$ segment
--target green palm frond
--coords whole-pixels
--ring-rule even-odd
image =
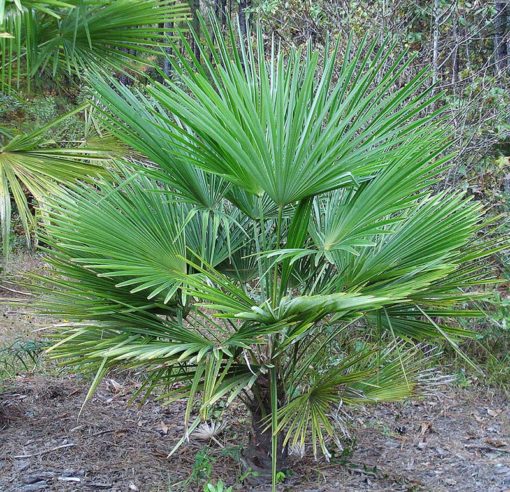
[[[210,37],[199,62],[190,51],[187,58],[181,57],[177,69],[177,80],[155,85],[149,92],[175,117],[174,130],[168,139],[173,156],[193,163],[207,171],[220,175],[249,192],[258,195],[265,193],[280,206],[364,179],[385,166],[394,156],[399,155],[408,139],[427,139],[431,129],[423,126],[432,119],[430,115],[417,120],[416,116],[433,101],[427,90],[420,92],[427,78],[426,72],[421,72],[399,90],[390,92],[390,88],[410,62],[409,56],[401,55],[386,70],[382,69],[394,47],[387,41],[376,51],[376,43],[363,43],[355,52],[349,44],[339,71],[335,71],[338,52],[337,46],[323,52],[324,66],[319,77],[319,54],[308,48],[305,53],[294,49],[286,56],[273,44],[270,48],[271,57],[265,57],[263,34],[257,31],[255,45],[250,44],[245,48],[229,46],[224,39],[217,23],[213,21],[214,43]]]
[[[416,388],[415,379],[420,370],[425,367],[426,357],[420,356],[419,350],[410,348],[401,353],[394,345],[383,351],[367,348],[346,357],[332,367],[322,370],[318,368],[306,370],[307,380],[302,386],[302,392],[296,395],[287,403],[278,410],[278,431],[284,434],[284,443],[300,449],[303,454],[305,446],[310,440],[315,457],[319,446],[326,457],[330,456],[327,446],[326,437],[333,437],[335,432],[330,415],[341,405],[364,404],[385,401],[399,401],[413,394]]]
[[[405,218],[401,215],[407,209],[412,208],[421,197],[420,193],[434,182],[444,163],[448,161],[448,156],[436,159],[445,148],[440,145],[435,150],[429,141],[423,142],[419,136],[404,154],[398,155],[372,180],[355,189],[339,190],[316,202],[314,214],[316,226],[311,231],[318,249],[325,252],[341,250],[356,254],[359,249],[369,246],[375,246],[374,236],[389,234],[393,231],[391,226]],[[443,137],[440,133],[434,144],[439,145]]]
[[[84,2],[77,0],[39,2],[35,1],[9,2],[1,1],[0,6],[0,30],[9,36],[0,38],[0,66],[2,73],[0,89],[4,90],[15,81],[18,87],[24,78],[29,83],[37,74],[46,73],[54,78],[61,74],[72,76],[82,76],[87,70],[96,69],[125,72],[127,67],[134,70],[148,63],[148,58],[158,56],[164,42],[182,28],[178,26],[189,18],[188,4],[177,0],[95,0]],[[166,22],[176,23],[172,30],[158,26]]]
[[[387,295],[408,296],[454,271],[457,267],[455,252],[466,245],[473,234],[482,213],[482,206],[477,203],[471,203],[457,192],[444,193],[434,196],[427,196],[417,202],[402,215],[392,216],[399,220],[384,228],[382,234],[372,237],[374,244],[366,248],[358,255],[339,250],[331,252],[334,263],[344,274],[336,280],[341,281],[341,287],[335,284],[334,289],[343,288],[355,289],[363,286],[364,292],[378,293],[383,292]],[[432,238],[430,234],[431,228],[437,231]]]
[[[7,17],[18,15],[26,10],[34,10],[59,18],[58,9],[63,8],[72,8],[74,7],[73,3],[60,0],[0,0],[0,24],[4,22]]]
[[[125,180],[113,178],[113,184],[107,183],[74,187],[56,200],[48,200],[47,214],[49,218],[47,243],[62,254],[74,269],[81,265],[89,272],[111,280],[116,288],[129,288],[131,293],[145,292],[146,297],[166,304],[175,297],[178,289],[186,289],[192,280],[186,278],[187,273],[203,270],[198,265],[193,269],[193,260],[200,256],[202,262],[216,266],[222,264],[230,255],[241,247],[246,237],[246,232],[236,220],[236,213],[198,211],[190,207],[188,203],[179,201],[169,190],[141,173]],[[51,237],[61,237],[57,244]],[[102,232],[96,232],[99,225]]]
[[[150,191],[150,185],[140,177],[137,186],[132,186],[129,182],[116,189],[111,185],[105,184],[102,188],[103,197],[95,201],[88,199],[93,191],[89,188],[69,192],[67,196],[51,204],[48,212],[51,223],[49,230],[50,234],[68,234],[67,240],[61,242],[61,249],[74,252],[73,262],[80,264],[102,276],[116,279],[118,287],[130,287],[134,293],[145,290],[151,299],[160,293],[166,301],[173,297],[179,285],[178,277],[185,271],[185,263],[177,257],[184,255],[185,248],[179,228],[184,221],[182,211],[175,208],[163,194]],[[72,222],[63,222],[60,218],[64,212]],[[99,225],[102,233],[96,232]],[[88,237],[88,241],[83,241],[83,237]],[[78,235],[72,231],[79,231]]]
[[[12,203],[16,206],[26,237],[28,244],[36,221],[31,209],[30,201],[34,199],[41,205],[47,197],[62,195],[61,184],[73,184],[77,181],[104,174],[103,162],[112,157],[111,153],[89,146],[73,148],[61,148],[48,138],[48,131],[67,117],[83,110],[84,106],[80,106],[73,111],[54,120],[42,127],[31,132],[13,136],[0,147],[0,217],[2,232],[4,258],[7,259],[9,252],[11,224]]]
[[[73,261],[73,257],[69,253],[57,252],[57,246],[52,243],[50,238],[43,237],[44,242],[52,247],[51,258],[49,262],[55,272],[59,272],[59,276],[48,277],[37,275],[32,276],[38,283],[39,287],[34,287],[38,291],[43,291],[43,304],[40,310],[46,313],[59,313],[60,319],[71,319],[75,321],[103,321],[108,318],[128,313],[149,312],[167,316],[177,316],[177,309],[182,309],[177,300],[164,304],[161,299],[147,299],[147,294],[143,292],[133,293],[130,287],[117,287],[118,281],[109,277],[99,276],[93,270],[84,268]],[[59,292],[58,297],[52,294]]]
[[[404,339],[421,340],[443,339],[442,333],[434,326],[424,318],[422,313],[417,308],[402,306],[398,306],[391,309],[385,310],[381,313],[368,313],[366,317],[370,325],[379,332],[384,330]],[[478,336],[477,332],[454,326],[449,325],[444,323],[440,323],[441,330],[454,340],[461,340],[464,338],[475,338]],[[435,318],[439,317],[446,318],[450,316],[458,318],[465,316],[469,318],[476,318],[483,315],[476,310],[464,311],[459,310],[455,311],[438,311],[429,310],[427,314]]]
[[[168,120],[168,116],[165,110],[158,102],[136,90],[133,91],[114,80],[107,80],[96,75],[92,79],[94,88],[98,95],[101,104],[100,108],[105,114],[106,120],[105,124],[115,136],[136,151],[156,164],[159,168],[151,170],[154,177],[165,182],[184,200],[199,207],[207,209],[214,208],[220,203],[228,189],[228,183],[218,176],[208,174],[185,160],[178,159],[172,156],[168,134],[173,132],[172,127]]]

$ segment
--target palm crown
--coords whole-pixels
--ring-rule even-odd
[[[457,340],[473,333],[448,324],[452,318],[478,314],[461,308],[476,295],[471,286],[487,282],[481,263],[473,263],[498,247],[496,243],[477,243],[476,234],[483,227],[481,206],[452,191],[434,194],[432,188],[446,164],[447,132],[437,111],[423,111],[433,103],[425,70],[403,85],[399,80],[410,61],[405,53],[395,57],[392,44],[363,43],[355,50],[349,43],[338,66],[338,44],[318,53],[309,48],[284,52],[257,32],[254,43],[239,44],[232,29],[226,42],[214,21],[213,34],[205,39],[200,62],[189,47],[176,62],[175,78],[152,84],[144,94],[96,77],[97,98],[112,132],[153,163],[106,185],[76,188],[49,209],[48,252],[57,275],[45,281],[53,295],[45,302],[48,310],[74,322],[58,332],[54,354],[98,373],[92,389],[111,367],[145,367],[149,375],[144,389],[149,393],[159,383],[167,384],[166,399],[189,398],[184,422],[190,432],[222,398],[242,400],[253,414],[252,446],[245,452],[253,467],[275,469],[282,450],[290,443],[301,449],[308,443],[327,454],[327,436],[335,434],[330,415],[335,405],[403,399],[414,391],[422,365],[418,341],[445,338],[458,351]],[[193,418],[195,401],[199,400],[199,416]]]

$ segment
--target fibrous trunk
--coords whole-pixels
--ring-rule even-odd
[[[270,414],[271,416],[271,409],[269,387],[269,382],[266,378],[260,377],[253,391],[256,396],[252,401],[249,406],[252,421],[248,445],[243,453],[243,460],[246,468],[256,473],[256,478],[260,481],[265,481],[270,480],[272,467],[272,436]],[[278,439],[277,466],[278,470],[284,469],[287,461],[287,449],[283,445],[283,437],[279,435]]]

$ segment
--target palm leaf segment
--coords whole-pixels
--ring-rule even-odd
[[[99,104],[114,133],[155,164],[116,189],[82,189],[52,208],[48,242],[58,277],[46,280],[53,293],[48,310],[81,324],[58,332],[54,354],[98,368],[97,381],[114,365],[149,368],[148,393],[158,382],[181,383],[165,395],[169,398],[189,397],[186,422],[190,421],[194,398],[200,394],[202,418],[221,397],[241,398],[248,406],[261,403],[274,433],[285,432],[285,442],[302,446],[310,436],[314,447],[325,449],[326,436],[334,432],[328,418],[338,403],[401,399],[414,391],[421,350],[416,340],[446,339],[458,350],[457,340],[474,334],[450,324],[451,318],[478,314],[460,309],[474,296],[473,286],[491,281],[477,261],[501,247],[497,239],[479,242],[481,206],[452,191],[433,195],[431,187],[446,164],[447,133],[434,114],[421,115],[432,102],[423,72],[398,89],[393,87],[410,61],[405,54],[395,56],[391,45],[362,44],[356,51],[349,44],[338,68],[338,46],[324,52],[324,70],[318,71],[319,55],[310,49],[283,54],[273,42],[267,53],[261,31],[253,46],[238,43],[232,30],[226,42],[213,20],[214,35],[206,40],[199,63],[190,47],[176,64],[177,78],[149,87],[149,96],[130,92],[96,76]],[[73,289],[71,298],[60,292],[66,285]],[[79,314],[71,299],[80,299]],[[271,391],[270,403],[267,398],[267,380]]]

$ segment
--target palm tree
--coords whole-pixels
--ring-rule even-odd
[[[400,77],[412,60],[406,53],[396,54],[393,43],[363,42],[356,50],[349,42],[338,66],[339,43],[316,53],[310,47],[285,53],[259,33],[240,44],[232,29],[225,41],[216,22],[210,37],[202,20],[203,44],[195,40],[201,51],[200,63],[188,42],[185,54],[174,50],[178,60],[173,78],[152,84],[145,93],[95,77],[98,102],[111,132],[152,163],[132,175],[117,177],[118,183],[76,188],[48,207],[47,253],[56,275],[45,278],[45,311],[71,321],[71,325],[59,329],[52,353],[83,369],[97,371],[91,391],[113,367],[144,368],[148,375],[141,392],[148,394],[159,385],[167,402],[187,397],[184,423],[189,435],[221,400],[243,402],[252,414],[252,433],[243,457],[252,469],[275,476],[289,449],[303,453],[308,446],[327,455],[339,421],[333,417],[338,406],[400,400],[414,393],[428,379],[423,371],[430,357],[420,343],[449,343],[461,354],[458,341],[474,334],[455,325],[454,318],[481,315],[465,307],[468,301],[481,295],[474,287],[491,281],[480,260],[499,247],[498,242],[477,239],[484,225],[482,207],[453,190],[434,194],[433,187],[448,165],[448,129],[443,125],[440,110],[427,111],[440,96],[431,96],[426,69],[402,86]]]
[[[62,74],[69,77],[80,76],[90,68],[124,72],[129,69],[135,70],[142,65],[150,64],[150,58],[160,54],[160,48],[172,34],[179,30],[178,24],[188,18],[189,9],[185,2],[177,0],[90,0],[86,2],[79,0],[0,0],[0,65],[1,71],[0,90],[9,90],[15,80],[18,89],[24,80],[30,85],[31,80],[41,74],[51,75],[53,79]],[[173,29],[157,27],[165,22],[174,24]]]

